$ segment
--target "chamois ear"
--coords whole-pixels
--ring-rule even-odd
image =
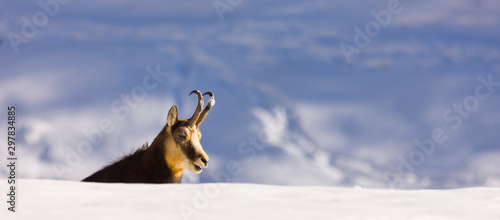
[[[173,125],[177,123],[178,119],[178,114],[176,105],[173,105],[169,111],[167,118],[167,125],[168,127],[172,127]]]

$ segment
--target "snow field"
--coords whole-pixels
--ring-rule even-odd
[[[114,184],[88,183],[64,181],[20,179],[17,186],[16,214],[8,211],[6,205],[1,212],[2,219],[70,219],[193,219],[344,219],[500,219],[500,188],[469,188],[446,190],[408,190],[323,187],[284,186],[245,184],[220,184],[216,183],[200,184]],[[1,181],[1,189],[7,189],[6,181]]]

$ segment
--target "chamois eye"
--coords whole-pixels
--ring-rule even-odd
[[[177,135],[181,138],[186,139],[186,136],[181,134]]]

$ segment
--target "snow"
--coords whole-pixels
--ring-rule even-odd
[[[18,184],[16,213],[7,213],[5,206],[0,213],[3,219],[113,219],[271,219],[407,219],[500,219],[500,188],[490,188],[484,187],[441,190],[405,190],[383,189],[366,189],[358,186],[350,188],[331,187],[287,186],[230,183],[222,184],[215,183],[195,184],[116,184],[88,183],[54,180],[19,179]],[[0,188],[5,190],[7,183],[2,179]]]

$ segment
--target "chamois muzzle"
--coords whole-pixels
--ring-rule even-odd
[[[197,94],[198,104],[196,109],[191,118],[186,121],[190,127],[186,129],[192,130],[193,134],[190,139],[187,147],[182,148],[185,154],[191,163],[190,170],[195,173],[201,173],[202,169],[207,167],[209,160],[200,143],[201,135],[199,131],[199,127],[212,108],[215,104],[215,100],[213,92],[207,92],[203,94],[199,90],[194,90],[189,94]],[[209,99],[206,107],[203,110],[204,103],[203,96],[209,95]]]

